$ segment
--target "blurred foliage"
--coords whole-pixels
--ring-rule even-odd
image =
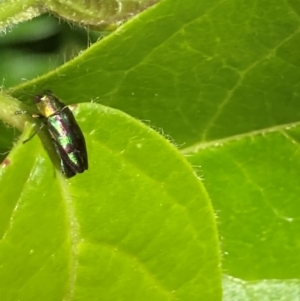
[[[4,35],[0,36],[0,78],[2,78],[2,88],[8,88],[14,86],[20,83],[42,75],[56,68],[76,56],[82,51],[98,40],[108,34],[108,32],[98,32],[81,27],[48,14],[44,14],[29,21],[17,24]]]

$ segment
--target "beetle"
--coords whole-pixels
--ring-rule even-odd
[[[88,170],[88,158],[86,144],[84,136],[70,108],[62,102],[49,90],[46,90],[41,93],[34,96],[33,100],[40,114],[31,114],[32,117],[41,119],[41,124],[37,130],[27,139],[22,143],[25,143],[35,136],[41,129],[45,127],[50,136],[60,160],[61,172],[68,178],[74,177],[77,173],[82,173],[86,170]],[[27,113],[26,111],[18,111],[14,114],[20,114]]]

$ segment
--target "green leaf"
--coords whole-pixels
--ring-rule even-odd
[[[100,30],[115,30],[120,24],[158,2],[160,0],[127,0],[123,1],[107,0],[78,1],[58,0],[49,0],[41,2],[37,0],[27,0],[17,1],[5,0],[0,2],[0,30],[5,31],[7,27],[11,27],[15,24],[29,20],[45,12],[50,12],[68,20],[86,26],[92,26]]]
[[[90,48],[83,54],[48,76],[22,86],[20,91],[14,91],[14,95],[22,98],[25,92],[33,94],[45,87],[56,87],[64,99],[69,99],[75,102],[89,101],[96,99],[103,104],[120,109],[142,120],[149,120],[156,126],[161,128],[179,144],[191,145],[198,143],[270,127],[274,125],[293,122],[299,118],[300,114],[297,109],[299,88],[297,81],[300,75],[297,47],[299,43],[299,17],[293,8],[284,1],[278,1],[274,7],[269,0],[257,6],[255,0],[243,5],[238,1],[197,1],[165,0],[130,21],[115,32]],[[74,85],[80,89],[78,93],[73,93]],[[268,105],[268,101],[277,105]]]
[[[89,171],[68,180],[63,177],[60,171],[56,172],[50,159],[36,136],[26,144],[21,143],[30,133],[25,132],[0,169],[1,202],[0,221],[0,293],[3,300],[30,300],[34,299],[53,300],[71,299],[80,300],[200,300],[218,300],[220,293],[219,255],[213,212],[203,186],[187,162],[169,142],[153,130],[121,112],[92,103],[77,105],[76,110],[77,119],[85,135],[89,154]]]
[[[240,288],[245,287],[246,292],[253,289],[254,281],[258,282],[263,279],[276,280],[277,284],[281,283],[283,291],[281,296],[286,296],[286,300],[297,300],[298,293],[293,298],[289,288],[293,283],[299,283],[299,247],[298,238],[300,229],[299,216],[299,199],[300,191],[298,183],[300,164],[299,154],[300,134],[299,125],[294,127],[275,127],[263,133],[252,132],[246,135],[224,140],[217,143],[208,145],[189,157],[190,162],[195,165],[201,166],[201,173],[205,179],[205,184],[213,201],[214,207],[218,213],[220,225],[219,229],[220,235],[223,239],[222,249],[223,255],[223,268],[236,278],[246,280]],[[270,281],[260,285],[256,284],[256,297],[248,300],[279,300],[269,293],[268,299],[264,299],[265,291],[276,285]],[[232,291],[235,285],[232,281],[227,281],[228,288],[224,291]],[[288,293],[284,293],[285,289]]]

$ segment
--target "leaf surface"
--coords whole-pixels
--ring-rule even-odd
[[[189,165],[170,143],[154,131],[132,118],[118,111],[91,103],[78,105],[75,109],[78,121],[85,135],[89,154],[89,170],[67,181],[54,167],[37,136],[24,145],[22,141],[29,134],[27,130],[1,167],[0,185],[2,189],[0,202],[2,206],[0,223],[0,271],[1,295],[8,299],[31,300],[43,296],[43,300],[73,299],[78,300],[153,300],[199,300],[200,295],[203,300],[220,298],[218,248],[213,212],[203,186]]]

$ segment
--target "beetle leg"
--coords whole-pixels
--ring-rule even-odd
[[[38,128],[37,131],[36,129],[32,135],[30,135],[30,137],[23,141],[23,144],[27,142],[33,138],[45,125],[47,123],[43,122],[42,123]]]

